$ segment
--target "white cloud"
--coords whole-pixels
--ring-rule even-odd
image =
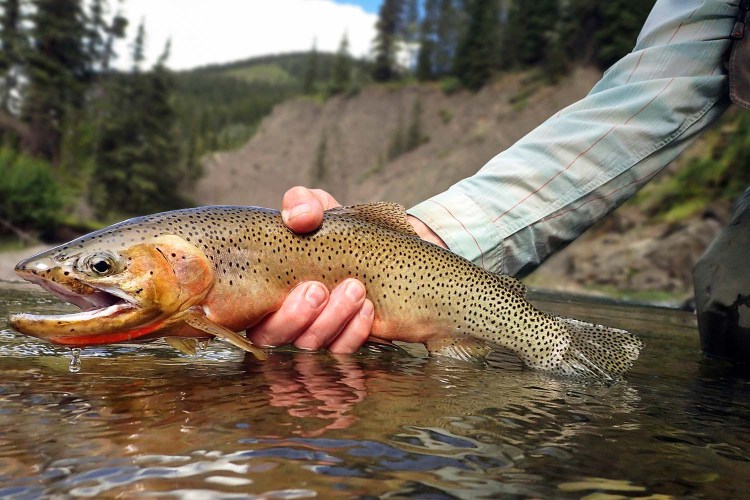
[[[167,39],[173,40],[169,66],[174,69],[185,69],[207,64],[233,61],[260,55],[309,50],[316,39],[319,51],[336,51],[344,32],[348,35],[351,54],[358,56],[367,56],[373,38],[376,15],[368,13],[358,6],[334,3],[330,0],[183,0],[176,1],[155,0],[125,0],[123,7],[124,15],[129,19],[128,42],[118,47],[119,58],[117,65],[124,68],[130,65],[130,46],[140,20],[145,19],[147,39],[147,62],[153,63],[161,52]]]

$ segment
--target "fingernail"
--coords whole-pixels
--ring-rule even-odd
[[[298,216],[311,212],[311,208],[309,204],[303,203],[293,207],[291,210],[286,211],[282,211],[282,217],[284,221],[290,220]]]
[[[317,308],[322,305],[326,298],[326,294],[321,285],[311,284],[305,294],[305,298],[311,308]]]
[[[373,303],[369,300],[365,300],[364,304],[360,310],[359,315],[365,317],[369,317],[373,316],[374,312],[374,307]]]
[[[350,299],[355,301],[359,301],[363,298],[365,294],[364,285],[360,282],[356,280],[350,280],[345,286],[345,295]]]

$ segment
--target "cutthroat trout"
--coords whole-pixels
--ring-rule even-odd
[[[350,277],[361,279],[376,310],[372,335],[380,339],[423,343],[431,354],[469,360],[487,356],[493,343],[513,351],[527,366],[562,374],[615,378],[632,366],[643,344],[630,333],[547,314],[532,307],[525,298],[525,285],[511,277],[490,273],[447,250],[420,239],[412,229],[401,206],[389,202],[328,209],[321,227],[312,233],[299,236],[284,226],[279,211],[254,207],[218,206],[179,210],[131,219],[82,237],[18,263],[16,270],[23,278],[80,307],[82,312],[64,315],[12,314],[10,321],[15,330],[61,345],[77,347],[163,338],[182,351],[194,352],[197,339],[220,337],[264,360],[266,354],[255,347],[240,333],[279,308],[290,290],[301,281],[318,280],[330,288]]]

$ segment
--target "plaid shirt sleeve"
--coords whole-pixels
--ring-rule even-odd
[[[730,35],[737,12],[738,1],[704,0],[658,0],[644,25],[633,51],[610,68],[587,96],[556,114],[509,148],[492,159],[475,175],[459,182],[444,192],[411,208],[409,213],[426,223],[446,242],[451,250],[494,272],[522,276],[532,271],[550,255],[564,246],[622,203],[678,156],[702,131],[719,117],[728,105],[728,81],[723,62],[730,43]]]

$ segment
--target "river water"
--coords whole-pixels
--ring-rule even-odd
[[[70,308],[29,285],[0,284],[0,498],[64,497],[271,498],[456,498],[545,497],[566,498],[673,497],[742,498],[750,492],[750,376],[741,370],[701,357],[693,315],[681,311],[538,294],[533,299],[542,309],[632,330],[647,343],[640,360],[624,380],[609,386],[524,370],[509,354],[497,353],[484,366],[426,358],[420,346],[396,352],[363,351],[350,357],[279,350],[261,363],[218,341],[194,357],[181,355],[164,344],[117,346],[83,350],[79,373],[69,371],[70,351],[12,333],[5,320],[8,312],[29,311],[41,312],[64,311]]]

